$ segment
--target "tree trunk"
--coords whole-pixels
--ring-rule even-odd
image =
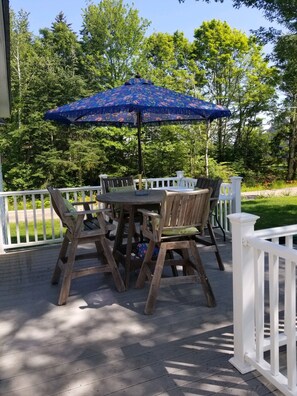
[[[20,57],[20,53],[19,46],[17,47],[16,56],[17,73],[18,77],[19,98],[18,115],[18,126],[19,130],[21,126],[21,119],[22,115],[21,112],[22,98],[21,73]]]
[[[290,123],[290,130],[291,132],[289,138],[289,151],[287,165],[287,175],[286,179],[289,180],[294,180],[296,176],[296,156],[297,138],[296,113],[296,109],[294,109],[293,117],[291,118]]]

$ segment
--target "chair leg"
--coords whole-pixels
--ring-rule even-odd
[[[114,240],[115,238],[111,236],[111,230],[109,230],[106,235],[106,237],[110,240]],[[108,222],[109,224],[113,224],[113,220],[110,218],[109,217]]]
[[[217,260],[219,268],[222,271],[226,270],[225,269],[223,262],[220,255],[217,243],[212,226],[209,220],[207,223],[207,225],[208,229],[210,238],[212,242],[212,243],[215,247],[215,253]]]
[[[52,275],[51,283],[54,284],[58,284],[62,271],[60,265],[60,260],[63,266],[64,261],[65,263],[67,251],[69,244],[69,239],[65,236],[62,243],[58,257],[54,271]]]
[[[145,283],[146,279],[150,280],[152,274],[148,264],[151,260],[153,255],[153,253],[155,246],[155,242],[152,240],[150,240],[148,246],[147,251],[144,258],[138,277],[136,283],[136,288],[143,288]]]
[[[72,241],[70,245],[69,253],[67,259],[67,260],[64,265],[63,277],[60,292],[58,301],[58,305],[62,305],[66,304],[70,291],[72,276],[73,267],[75,259],[77,247],[78,244],[77,241]]]
[[[172,274],[174,277],[178,277],[178,271],[175,265],[171,265],[171,268]],[[174,254],[172,250],[168,250],[167,253],[168,254],[170,259],[174,259]]]
[[[186,276],[194,275],[195,273],[195,272],[191,265],[189,265],[190,262],[189,249],[187,249],[183,248],[185,249],[180,249],[180,253],[183,259],[185,264],[183,266],[183,275]]]
[[[124,284],[117,265],[114,258],[111,250],[107,242],[107,240],[104,235],[103,237],[102,235],[101,242],[102,250],[112,274],[114,281],[116,287],[119,292],[125,291],[125,286]]]
[[[160,248],[155,268],[153,275],[152,281],[150,285],[150,289],[149,292],[144,311],[145,314],[151,314],[154,312],[155,308],[156,301],[160,285],[162,273],[163,273],[163,269],[166,256],[167,249],[166,247],[166,243],[160,245]]]
[[[216,303],[214,295],[211,287],[207,277],[200,257],[196,244],[194,240],[190,240],[192,241],[189,241],[191,252],[192,255],[195,260],[194,263],[196,267],[202,286],[207,302],[207,307],[212,307],[216,306]]]
[[[224,243],[226,240],[226,236],[225,231],[220,223],[216,214],[214,214],[215,219],[218,226],[221,230],[223,234]]]
[[[102,244],[101,240],[99,243],[99,241],[95,241],[95,244],[98,257],[99,258],[103,255],[105,258],[105,254],[104,249],[102,245]]]

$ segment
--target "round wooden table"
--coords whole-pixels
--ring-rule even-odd
[[[123,263],[125,270],[125,283],[127,289],[129,286],[130,271],[136,268],[140,268],[142,261],[140,258],[132,257],[133,240],[135,216],[137,209],[144,208],[153,208],[155,209],[159,207],[165,195],[165,190],[134,190],[136,191],[112,192],[104,194],[98,194],[96,198],[98,201],[106,204],[115,205],[115,204],[120,206],[120,215],[113,251],[114,256],[117,261]],[[127,243],[123,245],[125,220],[128,213],[128,228]]]
[[[122,204],[134,206],[140,205],[144,205],[157,204],[161,202],[165,194],[164,190],[159,190],[153,189],[155,190],[140,190],[120,192],[111,192],[104,194],[98,194],[96,199],[100,202],[111,204]]]

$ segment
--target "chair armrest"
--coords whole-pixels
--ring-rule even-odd
[[[147,209],[138,209],[137,211],[143,214],[143,216],[153,217],[157,218],[161,218],[161,217],[158,213],[146,210]]]
[[[156,240],[157,237],[158,239],[158,230],[162,217],[160,214],[144,209],[138,209],[138,212],[142,213],[143,217],[143,222],[141,226],[142,231],[144,236],[150,239],[152,239]]]
[[[104,214],[102,213],[107,214],[111,212],[110,209],[106,208],[107,209],[96,209],[80,211],[80,210],[75,213],[78,215],[97,214],[99,213]],[[64,212],[65,216],[73,216],[73,213],[69,212]]]
[[[96,201],[78,201],[70,203],[74,206],[83,205],[81,206],[87,205],[99,203]]]

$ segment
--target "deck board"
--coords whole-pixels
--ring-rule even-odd
[[[0,374],[0,394],[4,396],[32,396],[69,395],[73,396],[108,395],[171,395],[258,395],[279,394],[266,380],[255,372],[242,375],[228,362],[233,352],[232,315],[232,283],[231,244],[220,242],[221,254],[226,268],[224,272],[219,271],[213,253],[202,254],[206,270],[217,301],[216,308],[207,308],[201,286],[186,284],[161,288],[154,315],[148,316],[143,314],[148,288],[134,289],[136,277],[132,277],[130,289],[122,294],[116,291],[110,275],[95,275],[74,280],[67,306],[57,306],[58,287],[50,285],[50,278],[58,252],[57,246],[39,248],[0,255],[0,331],[1,341]]]

